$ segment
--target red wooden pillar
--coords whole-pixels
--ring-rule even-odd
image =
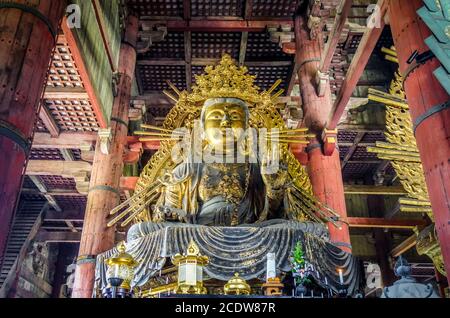
[[[118,96],[114,99],[111,123],[112,136],[109,154],[102,153],[99,140],[97,141],[87,205],[82,234],[72,297],[77,298],[91,298],[94,284],[96,256],[101,253],[114,247],[115,241],[115,228],[107,228],[107,218],[109,211],[120,203],[119,185],[123,170],[123,156],[128,134],[128,115],[131,93],[131,89],[135,71],[136,61],[136,47],[138,28],[138,19],[131,15],[128,19],[125,38],[121,47],[119,65],[120,80],[118,88]]]
[[[330,156],[325,156],[322,151],[320,144],[312,144],[308,151],[309,159],[307,169],[313,188],[313,192],[318,199],[338,213],[342,219],[347,217],[344,189],[339,154],[337,150]],[[328,225],[331,241],[345,251],[351,253],[351,245],[348,225],[345,223],[339,223],[339,228],[331,224]]]
[[[325,87],[325,93],[323,97],[318,96],[316,89],[316,75],[319,69],[321,55],[323,48],[323,40],[320,33],[315,40],[310,38],[310,33],[303,18],[297,16],[295,26],[297,49],[296,57],[299,68],[298,74],[300,83],[300,90],[302,95],[304,115],[304,125],[309,128],[311,132],[316,134],[319,138],[323,131],[330,112],[332,107],[331,90],[328,82]],[[309,155],[308,170],[315,196],[322,202],[337,212],[343,218],[347,217],[344,191],[339,154],[336,149],[331,156],[325,156],[323,152],[323,145],[316,139],[310,145],[307,150]],[[351,252],[351,248],[349,230],[346,224],[342,223],[341,228],[337,228],[330,223],[329,228],[331,241],[346,251]]]
[[[415,70],[406,77],[404,85],[412,118],[417,127],[415,134],[424,170],[437,231],[445,264],[446,272],[450,274],[450,108],[433,114],[429,111],[434,107],[450,100],[448,95],[432,73],[439,65],[438,60],[433,59]],[[392,32],[399,59],[401,72],[405,75],[410,66],[406,62],[416,49],[420,53],[430,50],[423,41],[432,34],[415,11],[425,4],[420,0],[403,1],[399,0],[390,0],[389,5],[389,10]],[[450,275],[446,276],[450,279]]]
[[[55,0],[25,1],[7,1],[0,4],[0,165],[0,260],[3,255],[10,226],[13,218],[21,187],[23,175],[31,145],[35,121],[37,117],[39,102],[45,86],[46,75],[51,57],[52,51],[55,47],[57,30],[64,11],[65,1]]]

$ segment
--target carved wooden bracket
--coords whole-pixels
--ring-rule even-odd
[[[338,132],[336,128],[336,130],[332,130],[324,129],[323,134],[322,132],[323,147],[323,151],[325,156],[331,156],[334,152],[336,148],[337,142],[337,136]]]
[[[292,25],[278,25],[276,26],[271,26],[267,28],[268,33],[269,31],[271,41],[278,44],[284,53],[289,54],[296,54],[295,34]]]
[[[131,102],[131,106],[129,109],[129,120],[132,121],[138,121],[142,120],[143,116],[146,112],[146,108],[145,101],[143,100],[134,100]]]
[[[319,71],[317,71],[316,76],[316,85],[317,93],[319,97],[323,97],[325,94],[327,85],[329,82],[329,78],[330,80],[329,74],[326,74]]]
[[[87,194],[89,190],[90,179],[90,175],[89,172],[83,171],[82,171],[75,173],[74,176],[73,176],[76,183],[76,187],[79,193],[82,194]]]
[[[149,51],[153,44],[159,42],[164,41],[167,34],[167,27],[164,23],[158,22],[148,21],[142,22],[142,30],[139,34],[139,40],[137,46],[137,53],[143,54]]]
[[[107,155],[110,153],[110,146],[112,138],[112,133],[111,128],[106,128],[108,129],[99,129],[99,132],[98,132],[100,140],[100,149],[102,153],[102,154]]]

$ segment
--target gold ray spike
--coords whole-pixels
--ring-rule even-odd
[[[181,95],[181,92],[171,81],[167,80],[166,82],[173,91],[179,96]]]
[[[271,99],[274,100],[281,96],[283,94],[285,90],[283,89],[279,91],[272,96]]]
[[[176,137],[179,138],[184,136],[180,134],[158,133],[159,132],[157,132],[135,131],[134,133],[135,135],[152,136],[172,137]]]
[[[309,128],[299,128],[297,129],[292,129],[280,130],[280,132],[308,132],[309,130]]]
[[[158,193],[156,193],[151,197],[140,207],[129,216],[125,221],[121,223],[121,227],[125,227],[137,216],[144,210],[146,206],[147,206],[153,201],[159,197],[157,196],[161,195]]]
[[[269,94],[271,94],[282,82],[282,80],[280,79],[278,79],[267,92]]]
[[[151,184],[145,189],[141,191],[137,192],[131,197],[110,211],[110,215],[113,215],[119,211],[126,206],[133,203],[138,201],[141,200],[141,196],[145,196],[153,187],[157,187],[160,183],[160,181],[156,181]]]
[[[385,47],[382,47],[381,50],[382,52],[392,56],[395,57],[397,57],[398,56],[396,50],[395,52],[395,47],[394,49],[390,49]]]
[[[165,137],[157,138],[143,137],[138,139],[140,140],[139,141],[145,142],[158,141],[173,141],[182,140],[182,138],[181,137],[177,138],[169,138]]]
[[[283,140],[279,139],[281,140],[275,140],[280,143],[293,144],[308,144],[311,142],[304,140]],[[275,141],[272,139],[268,139],[268,141]]]
[[[178,99],[169,92],[165,90],[163,92],[165,95],[176,103],[178,103]]]
[[[175,131],[173,130],[167,129],[151,125],[145,124],[141,124],[141,128],[149,129],[165,132],[171,133]]]
[[[271,138],[277,138],[275,137],[282,138],[313,138],[316,136],[313,134],[298,135],[290,134],[272,134],[267,136]]]

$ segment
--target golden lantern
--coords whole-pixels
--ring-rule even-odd
[[[209,260],[207,256],[200,255],[199,247],[192,240],[188,247],[187,252],[185,255],[176,254],[172,259],[172,263],[178,267],[178,285],[176,293],[179,294],[206,294],[207,292],[203,285],[203,267],[208,264]]]
[[[224,287],[225,296],[226,295],[249,295],[251,291],[251,287],[250,286],[245,280],[240,277],[238,273],[235,273],[233,279],[232,277]]]
[[[130,254],[126,253],[126,249],[125,242],[121,242],[117,247],[119,254],[116,256],[105,260],[105,263],[108,267],[106,274],[106,277],[111,287],[116,287],[128,290],[131,290],[131,282],[134,276],[134,269],[138,263],[136,262]]]

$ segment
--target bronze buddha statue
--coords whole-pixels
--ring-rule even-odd
[[[195,224],[219,226],[233,226],[245,224],[250,224],[270,218],[289,218],[289,214],[284,212],[283,206],[284,191],[288,183],[288,174],[284,164],[280,165],[278,171],[271,175],[267,174],[266,160],[258,160],[252,163],[249,157],[242,153],[243,162],[238,161],[238,152],[245,148],[238,145],[249,125],[249,110],[247,105],[244,101],[234,98],[213,98],[205,101],[201,114],[201,125],[203,129],[203,148],[209,148],[210,153],[214,155],[217,162],[193,162],[193,160],[186,160],[177,166],[172,172],[165,175],[162,194],[153,209],[154,215],[152,222],[179,221]]]
[[[347,268],[357,266],[356,260],[329,242],[325,222],[340,224],[336,213],[316,200],[312,194],[311,184],[305,170],[289,150],[289,144],[295,140],[305,142],[307,129],[288,130],[275,105],[280,93],[272,94],[277,85],[262,93],[254,83],[255,76],[249,75],[245,67],[238,67],[229,56],[225,55],[219,65],[206,67],[206,74],[196,77],[196,83],[191,93],[173,90],[178,94],[178,98],[168,94],[177,103],[166,118],[163,128],[143,125],[142,128],[156,129],[159,133],[141,132],[143,142],[159,136],[161,147],[143,170],[134,195],[111,212],[114,216],[109,225],[118,224],[125,228],[130,222],[135,224],[128,230],[127,250],[139,263],[135,273],[133,286],[144,286],[162,269],[168,257],[184,252],[189,242],[194,241],[211,261],[205,269],[208,277],[226,281],[236,273],[247,280],[264,276],[266,254],[272,253],[276,254],[278,270],[289,273],[289,257],[296,243],[302,240],[308,257],[329,283],[338,282],[334,269],[338,266]],[[114,249],[98,256],[96,280],[97,286],[104,286],[105,268],[101,263],[103,259],[110,257],[118,251]],[[188,148],[181,157],[172,155],[186,135]],[[359,272],[348,270],[348,281],[356,288]],[[189,129],[189,134],[180,134],[179,128]],[[258,147],[253,148],[255,135],[259,138]],[[319,265],[328,257],[330,264]],[[247,132],[251,128],[256,134]],[[202,154],[198,160],[199,149]]]

